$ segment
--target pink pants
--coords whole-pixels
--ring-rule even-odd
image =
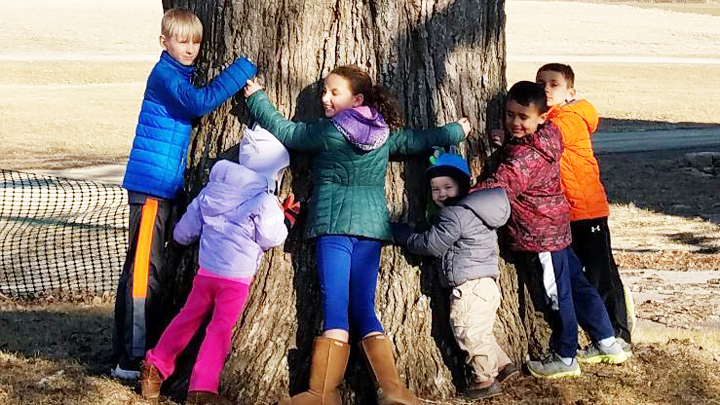
[[[189,383],[189,391],[205,391],[217,394],[221,374],[231,341],[233,328],[241,313],[249,291],[250,283],[200,275],[196,275],[190,294],[185,305],[164,332],[156,347],[147,352],[146,360],[154,365],[165,379],[173,373],[177,356],[181,353],[211,311],[212,317],[206,329],[206,334],[199,351]]]

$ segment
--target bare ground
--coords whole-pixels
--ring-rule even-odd
[[[97,297],[94,303],[91,298],[77,300],[73,303],[18,303],[0,300],[0,366],[4,371],[0,376],[0,403],[11,405],[30,404],[58,405],[91,404],[145,404],[132,388],[108,378],[105,373],[110,367],[107,357],[112,319],[112,305]],[[720,336],[719,331],[702,332],[687,330],[658,332],[647,330],[638,335],[633,358],[622,366],[583,366],[583,377],[566,381],[550,382],[523,376],[505,387],[506,394],[486,403],[501,404],[715,404],[720,401]],[[427,399],[424,404],[459,404],[472,403],[459,399],[448,402]]]

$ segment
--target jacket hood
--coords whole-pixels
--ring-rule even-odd
[[[376,149],[382,146],[387,140],[389,136],[389,129],[382,116],[374,108],[369,107],[371,113],[369,117],[364,116],[361,112],[353,108],[348,109],[341,112],[331,119],[336,128],[343,134],[348,141],[356,147],[364,151],[368,151]]]
[[[282,179],[282,172],[289,166],[290,160],[289,153],[279,140],[267,130],[256,124],[253,128],[244,128],[239,151],[239,164],[255,172],[259,175],[264,177],[270,186],[270,193],[275,191],[276,183],[280,183]]]
[[[199,197],[200,201],[199,207],[206,221],[232,210],[260,194],[270,192],[270,185],[265,177],[245,167],[227,160],[220,160],[213,166],[208,184],[204,187]]]
[[[471,193],[457,204],[459,205],[468,208],[490,228],[497,228],[505,224],[510,217],[511,209],[509,201],[506,192],[502,187],[482,189]]]
[[[596,131],[599,124],[599,116],[594,106],[586,100],[581,99],[579,100],[573,100],[559,107],[555,108],[549,113],[549,117],[557,116],[561,116],[564,114],[575,114],[581,118],[585,123],[590,134]]]

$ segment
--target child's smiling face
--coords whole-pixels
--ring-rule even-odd
[[[448,176],[438,176],[430,179],[431,195],[433,201],[440,207],[444,207],[444,203],[447,199],[456,197],[459,195],[460,189],[459,185],[456,180]]]
[[[323,109],[326,117],[331,118],[335,116],[339,113],[347,109],[357,107],[363,105],[364,99],[363,94],[353,95],[350,81],[340,75],[332,73],[325,78],[323,95],[321,100]]]
[[[538,127],[546,122],[547,113],[541,113],[539,107],[531,103],[527,107],[514,100],[509,99],[506,104],[505,126],[507,132],[516,138],[521,138],[537,131]]]
[[[173,58],[184,66],[191,66],[197,57],[199,52],[201,42],[201,38],[194,38],[187,36],[184,38],[179,38],[176,34],[169,37],[161,35],[160,40],[162,48]]]

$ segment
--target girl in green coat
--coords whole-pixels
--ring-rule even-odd
[[[311,123],[291,122],[279,113],[255,81],[248,81],[245,90],[248,108],[257,122],[276,136],[287,148],[309,152],[313,155],[312,168],[313,191],[308,210],[306,237],[316,239],[316,251],[324,318],[323,335],[315,340],[309,390],[283,401],[288,404],[341,404],[337,388],[342,381],[349,354],[349,331],[362,338],[361,345],[381,394],[380,404],[417,404],[417,399],[400,381],[395,368],[391,346],[375,313],[374,300],[382,243],[392,239],[385,195],[385,176],[389,157],[398,154],[429,154],[433,146],[449,146],[461,142],[470,130],[468,119],[429,130],[401,129],[402,122],[395,99],[381,86],[373,84],[369,75],[357,66],[342,66],[335,69],[325,78],[322,104],[326,118]]]

